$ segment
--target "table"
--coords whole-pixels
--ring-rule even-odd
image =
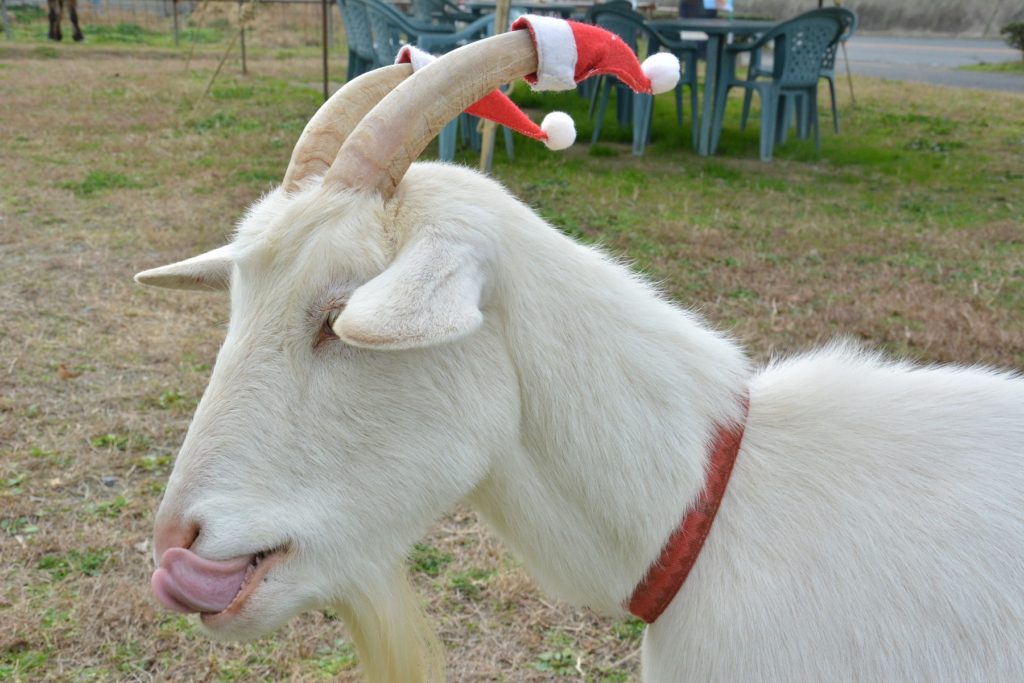
[[[524,10],[530,13],[553,15],[566,19],[581,15],[591,8],[595,4],[586,0],[579,0],[566,2],[558,0],[547,2],[543,0],[511,0],[511,6],[513,10]],[[476,0],[465,5],[473,14],[484,14],[493,12],[495,7],[495,0]],[[653,16],[657,7],[656,2],[649,0],[637,2],[637,11],[649,17]]]
[[[578,7],[577,3],[549,2],[544,2],[537,0],[523,2],[512,0],[511,5],[512,10],[524,10],[529,13],[559,16],[564,19],[570,19]],[[489,2],[485,1],[471,2],[465,6],[473,13],[480,15],[493,13],[495,9],[495,4],[493,0]]]
[[[778,22],[760,20],[700,19],[678,19],[655,20],[647,22],[650,27],[660,33],[691,31],[707,33],[708,37],[705,77],[698,143],[698,154],[705,156],[710,155],[711,127],[715,113],[713,109],[718,78],[718,71],[729,36],[750,36],[764,33],[775,26]]]

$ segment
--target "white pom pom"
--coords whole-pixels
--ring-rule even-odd
[[[541,124],[541,128],[549,138],[543,142],[550,150],[561,150],[569,147],[575,142],[576,132],[573,119],[567,113],[555,111],[546,115]]]
[[[641,67],[643,72],[651,82],[652,90],[654,94],[666,92],[673,89],[680,79],[680,64],[675,55],[667,52],[659,52],[649,57],[643,62]]]

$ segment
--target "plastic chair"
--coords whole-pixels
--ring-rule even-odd
[[[413,15],[417,22],[424,25],[435,24],[450,26],[454,30],[455,22],[471,23],[479,18],[479,16],[460,10],[458,6],[446,0],[412,0]]]
[[[373,46],[372,35],[369,22],[364,7],[361,2],[354,2],[350,0],[337,0],[343,23],[345,27],[348,50],[347,80],[351,80],[360,75],[379,66]]]
[[[646,39],[647,46],[646,55],[650,56],[664,48],[677,56],[685,68],[675,92],[677,123],[682,126],[683,112],[682,90],[685,85],[691,87],[692,139],[695,147],[698,128],[696,122],[697,46],[658,33],[647,25],[643,16],[619,3],[608,3],[593,7],[588,13],[587,18],[590,22],[618,35],[628,47],[638,54],[641,39]],[[590,112],[591,118],[596,114],[592,143],[596,143],[599,137],[612,87],[616,88],[617,113],[620,124],[633,123],[633,155],[642,156],[649,138],[653,111],[653,95],[640,95],[633,93],[611,76],[601,76],[592,92]]]
[[[840,20],[843,24],[843,29],[838,39],[829,46],[822,63],[820,77],[828,80],[834,132],[839,135],[840,129],[839,117],[835,87],[835,60],[840,45],[848,40],[854,34],[857,24],[857,15],[847,10],[838,13]],[[751,54],[747,80],[755,80],[760,77],[770,77],[773,73],[761,66],[761,51],[757,50]],[[752,93],[750,89],[745,93],[741,120],[741,130],[745,129],[748,119]]]
[[[392,64],[402,46],[407,43],[419,44],[420,40],[429,36],[436,36],[442,42],[457,34],[437,26],[428,28],[410,21],[393,7],[378,0],[345,0],[351,4],[363,7],[369,22],[377,67]]]
[[[839,47],[853,36],[858,23],[857,16],[853,12],[847,11],[839,16],[844,25],[843,29],[838,39],[827,50],[821,68],[820,78],[825,78],[828,82],[830,94],[834,133],[839,134],[840,126],[835,85],[835,62]]]
[[[842,8],[826,8],[805,13],[778,25],[751,43],[729,45],[725,49],[716,87],[713,111],[711,150],[713,155],[720,138],[729,88],[741,87],[758,92],[761,102],[760,158],[765,161],[771,159],[776,142],[783,142],[791,114],[798,105],[798,131],[802,139],[813,129],[816,149],[820,152],[820,129],[818,121],[817,90],[821,67],[827,48],[838,39],[843,27],[841,13],[850,11]],[[774,59],[771,79],[766,81],[740,79],[736,78],[736,65],[739,55],[760,50],[770,42],[774,42]]]
[[[377,0],[346,0],[350,3],[363,4],[372,30],[374,51],[379,65],[393,64],[402,45],[413,43],[422,50],[435,54],[442,54],[466,44],[493,34],[494,14],[481,17],[459,32],[426,31],[419,25],[412,23],[391,6]],[[462,125],[463,137],[472,145],[479,147],[479,141],[475,134],[475,118],[462,113],[443,128],[439,136],[439,159],[450,162],[454,157],[460,121]],[[511,152],[512,139],[511,132],[505,129],[506,149]]]

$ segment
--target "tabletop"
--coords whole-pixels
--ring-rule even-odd
[[[711,35],[723,35],[727,34],[746,35],[765,32],[775,26],[779,22],[768,20],[727,19],[698,18],[674,18],[648,21],[649,25],[656,29],[677,29],[681,31],[699,31]]]

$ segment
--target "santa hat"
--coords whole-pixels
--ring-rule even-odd
[[[575,126],[571,118],[563,112],[552,112],[547,115],[539,126],[526,115],[515,103],[499,90],[494,90],[466,109],[466,113],[498,123],[514,130],[526,136],[543,142],[549,149],[556,150],[565,149],[572,145],[575,139]],[[396,63],[410,63],[415,72],[438,58],[410,45],[406,45],[401,48],[396,59]]]
[[[631,49],[617,36],[595,26],[543,16],[523,15],[512,24],[512,30],[528,29],[538,52],[538,71],[525,77],[534,90],[565,90],[575,88],[576,84],[596,74],[613,75],[636,92],[649,94],[664,92],[673,89],[681,76],[678,58],[669,53],[656,53],[640,65]],[[466,113],[490,120],[515,130],[528,137],[542,141],[551,149],[558,150],[571,146],[575,139],[575,127],[571,117],[562,112],[553,112],[547,115],[539,127],[499,90],[495,90],[466,109]],[[395,63],[410,63],[415,71],[431,63],[436,57],[407,44],[399,52]]]
[[[596,26],[544,16],[522,15],[511,25],[513,30],[528,29],[538,52],[538,71],[525,78],[535,90],[566,90],[574,88],[578,83],[594,75],[605,74],[614,76],[637,93],[656,94],[672,90],[680,79],[680,66],[677,58],[670,53],[657,53],[647,58],[641,66],[632,50],[616,35]]]

